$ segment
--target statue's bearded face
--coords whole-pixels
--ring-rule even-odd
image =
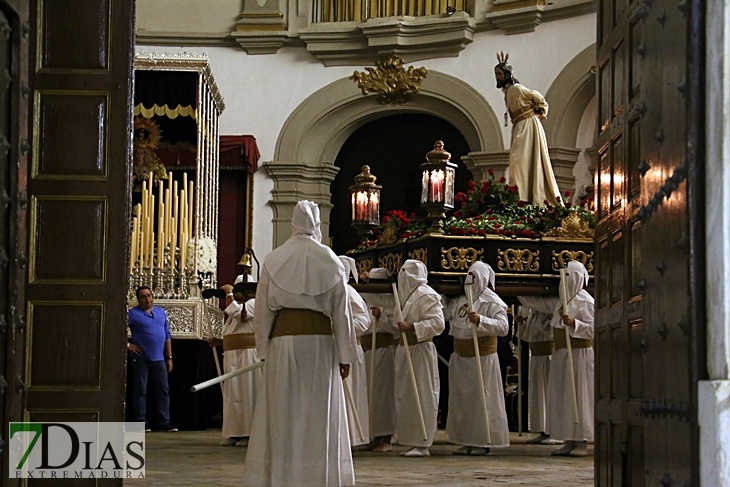
[[[495,70],[495,76],[497,83],[497,88],[502,88],[506,86],[510,81],[511,77],[500,68],[496,67]]]

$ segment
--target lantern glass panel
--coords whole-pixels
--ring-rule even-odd
[[[446,168],[446,176],[444,188],[445,205],[453,208],[454,204],[454,189],[455,173],[454,169],[450,168]]]
[[[351,220],[354,221],[356,216],[356,197],[354,191],[351,195],[351,203],[352,213]]]
[[[430,200],[428,199],[429,191],[429,171],[424,169],[422,176],[422,181],[421,200],[421,204],[426,203]]]
[[[369,221],[375,224],[379,224],[380,220],[379,213],[379,193],[377,190],[370,193],[369,204]]]

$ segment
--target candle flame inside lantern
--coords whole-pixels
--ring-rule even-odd
[[[368,204],[368,199],[366,191],[361,191],[357,193],[357,219],[362,221],[368,219],[368,210],[367,206]]]
[[[443,201],[443,185],[445,176],[443,170],[439,169],[431,172],[430,179],[431,192],[430,193],[430,200],[433,202],[438,202]]]

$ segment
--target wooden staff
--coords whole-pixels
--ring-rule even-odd
[[[437,356],[440,361],[446,366],[449,367],[449,363],[444,357],[437,353]]]
[[[565,330],[567,351],[568,356],[569,374],[571,385],[573,402],[574,424],[579,424],[579,416],[577,402],[577,398],[572,351],[571,338],[568,326],[563,325]],[[565,287],[565,268],[560,268],[560,274],[561,278],[560,282],[563,310],[563,315],[567,314],[567,291]]]
[[[255,370],[264,366],[265,362],[261,361],[243,368],[236,370],[230,372],[213,379],[200,383],[191,387],[191,392],[197,392],[201,390],[216,384],[217,383],[221,383],[226,380],[251,371]]]
[[[487,444],[492,445],[491,435],[486,398],[484,387],[483,372],[477,334],[477,324],[472,323],[472,334],[473,342],[477,364],[479,387],[481,394],[481,400],[484,419],[485,429],[487,437]],[[473,299],[471,286],[474,284],[470,283],[464,286],[468,301],[468,308],[469,312],[473,312]]]
[[[515,334],[517,335],[518,365],[517,367],[518,371],[518,436],[522,437],[523,426],[522,393],[522,341],[520,336],[517,332],[517,326],[515,322]],[[515,315],[514,310],[514,304],[511,308],[514,322]],[[521,314],[519,306],[518,308],[518,314]]]
[[[343,379],[343,383],[346,399],[352,413],[358,433],[361,439],[365,440],[356,406],[355,405],[351,390],[347,379]]]
[[[207,300],[203,300],[203,305],[209,332],[209,337],[212,338],[214,337],[213,333],[212,324],[209,316]],[[219,378],[222,376],[220,364],[217,352],[217,347],[212,347],[211,349],[213,353],[215,363],[217,372]],[[221,391],[223,387],[222,381],[220,383]]]
[[[419,396],[415,374],[406,333],[401,330],[401,337],[405,350],[414,393],[418,408],[417,407],[423,435],[424,441],[428,441],[428,435],[426,429],[425,422]],[[397,288],[395,282],[392,283],[395,306],[396,322],[398,323],[403,321],[402,312]]]
[[[370,437],[374,439],[373,432],[373,427],[374,407],[373,403],[374,397],[375,360],[376,344],[377,322],[373,321],[372,328],[371,347],[370,376],[369,399],[369,417]]]

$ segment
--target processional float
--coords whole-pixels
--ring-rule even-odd
[[[135,57],[135,116],[133,174],[133,214],[130,222],[129,305],[136,306],[135,291],[139,286],[148,286],[152,291],[156,305],[165,308],[172,338],[204,340],[211,333],[219,336],[223,323],[223,314],[218,307],[209,305],[201,296],[201,289],[216,287],[217,273],[219,142],[218,119],[225,106],[216,84],[206,55],[139,52]],[[157,155],[158,151],[172,146],[195,152],[194,166],[164,166]]]

